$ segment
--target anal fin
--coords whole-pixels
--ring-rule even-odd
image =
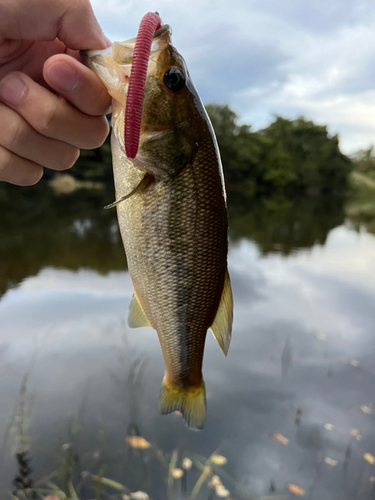
[[[228,270],[226,270],[224,285],[218,309],[214,320],[210,328],[211,331],[218,343],[220,348],[224,355],[227,355],[230,343],[231,337],[233,317],[233,300],[230,279]]]
[[[128,324],[130,328],[147,327],[151,325],[141,305],[137,296],[134,291],[132,299],[129,306],[128,319]]]

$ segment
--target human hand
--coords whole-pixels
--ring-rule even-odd
[[[109,110],[110,98],[104,86],[96,75],[80,62],[79,50],[94,49],[103,49],[111,43],[104,36],[87,0],[0,0],[0,180],[21,186],[36,184],[43,175],[43,167],[59,170],[64,170],[73,166],[79,155],[79,148],[92,149],[101,145],[108,134],[108,125],[105,115]]]

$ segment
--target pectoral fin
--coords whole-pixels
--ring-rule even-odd
[[[130,328],[144,327],[152,326],[151,325],[139,301],[137,296],[134,291],[132,299],[129,306],[128,320],[128,324]]]
[[[137,186],[128,193],[119,199],[112,203],[104,207],[105,210],[112,208],[122,202],[128,199],[136,193],[141,190],[145,188],[148,184],[150,180],[150,177],[146,174],[141,180]]]
[[[233,315],[233,300],[231,287],[229,274],[227,269],[226,273],[223,290],[219,306],[214,320],[210,328],[213,335],[217,341],[224,355],[226,355],[228,351],[231,338]]]

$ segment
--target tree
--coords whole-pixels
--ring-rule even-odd
[[[238,116],[226,105],[209,104],[206,108],[213,124],[221,153],[228,193],[246,195],[280,192],[285,193],[297,193],[342,192],[346,189],[347,178],[352,168],[352,161],[340,152],[338,136],[329,136],[327,128],[301,118],[291,121],[278,116],[270,126],[258,132],[252,132],[250,126],[238,124]]]

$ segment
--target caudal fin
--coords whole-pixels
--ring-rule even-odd
[[[162,414],[168,414],[174,411],[180,411],[188,427],[195,429],[201,429],[204,427],[206,414],[205,387],[203,380],[200,387],[195,387],[187,389],[182,389],[166,381],[166,378],[164,377],[159,400],[159,407]]]

